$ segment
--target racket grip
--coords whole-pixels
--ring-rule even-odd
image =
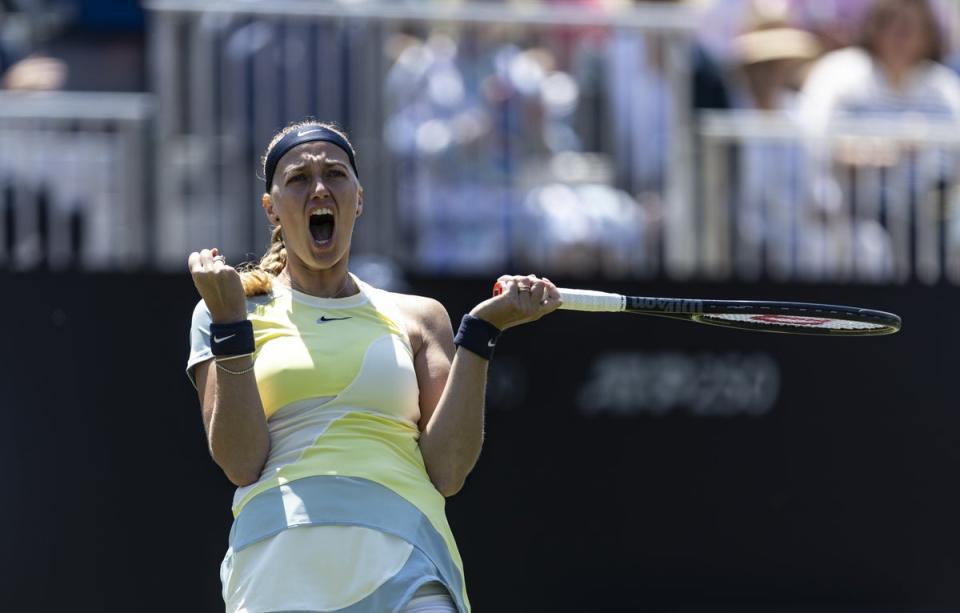
[[[591,312],[620,312],[625,310],[626,302],[626,297],[618,294],[587,290],[558,288],[562,303],[558,309]],[[503,290],[499,282],[494,285],[493,295],[500,295]]]
[[[620,312],[625,310],[626,302],[626,297],[618,294],[587,290],[558,288],[562,302],[559,309],[590,312]]]

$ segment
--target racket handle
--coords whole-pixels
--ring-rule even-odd
[[[590,312],[620,312],[625,310],[626,302],[626,297],[619,294],[585,290],[558,288],[562,302],[559,309]]]
[[[620,312],[625,310],[626,302],[626,297],[619,294],[577,289],[558,288],[562,302],[559,309],[590,312]],[[493,295],[498,295],[503,292],[499,282],[494,285]]]

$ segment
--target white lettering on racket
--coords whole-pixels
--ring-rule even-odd
[[[223,337],[216,337],[215,335],[213,339],[215,343],[220,343],[225,341],[237,335],[236,334],[236,333]]]

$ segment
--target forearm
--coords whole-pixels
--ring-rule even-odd
[[[488,360],[479,354],[490,355],[501,330],[533,321],[558,308],[560,304],[559,292],[551,282],[531,276],[504,276],[498,278],[499,293],[475,306],[463,321],[456,337],[452,336],[449,318],[441,305],[435,301],[410,305],[412,310],[421,314],[422,334],[426,340],[415,356],[421,395],[421,430],[420,447],[430,479],[443,496],[451,496],[459,490],[479,457],[484,435],[484,405]],[[459,345],[450,361],[452,345]]]
[[[210,453],[216,462],[235,485],[242,486],[255,482],[259,477],[269,452],[270,442],[266,421],[253,370],[242,374],[230,374],[212,364],[210,370],[211,376],[215,377],[214,394],[207,430]],[[222,362],[224,367],[236,372],[248,370],[253,364],[252,357],[243,357]]]
[[[456,352],[444,390],[434,412],[421,435],[420,446],[431,481],[444,496],[451,496],[459,490],[478,459],[483,441],[485,389],[488,361],[461,347]]]

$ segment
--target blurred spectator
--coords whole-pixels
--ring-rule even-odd
[[[788,0],[792,24],[813,33],[820,41],[825,50],[831,51],[857,45],[860,41],[863,24],[873,10],[876,0]],[[956,33],[957,0],[929,0],[929,4],[940,26],[942,33],[948,38]]]
[[[628,194],[609,185],[610,176],[605,176],[605,165],[593,155],[568,152],[553,157],[548,180],[528,192],[511,225],[516,266],[526,269],[561,272],[570,275],[612,276],[655,272],[650,252],[652,243],[647,235],[650,228],[645,210]]]
[[[27,57],[18,61],[2,74],[2,88],[6,90],[21,91],[45,91],[62,89],[67,79],[67,66],[62,60],[44,55],[36,54]]]
[[[137,0],[61,0],[42,2],[22,0],[0,0],[0,72],[5,72],[2,83],[3,89],[29,91],[65,89],[75,91],[146,91],[144,11]]]
[[[578,86],[571,76],[560,69],[552,50],[533,44],[523,45],[523,37],[495,25],[476,28],[467,39],[447,29],[436,29],[422,39],[409,32],[396,36],[388,44],[388,52],[396,59],[388,72],[385,90],[389,108],[384,139],[398,159],[398,189],[413,214],[404,220],[417,238],[417,261],[433,270],[488,270],[505,264],[510,257],[509,228],[526,191],[543,181],[541,171],[554,155],[582,147],[572,123],[579,96]]]
[[[0,238],[0,259],[18,268],[58,267],[79,265],[83,256],[92,262],[97,252],[88,236],[101,220],[95,213],[104,201],[120,198],[116,181],[103,174],[102,168],[113,165],[124,152],[113,126],[90,128],[82,122],[47,121],[7,115],[0,133],[0,210],[5,231]],[[143,10],[136,0],[60,0],[53,2],[0,0],[0,87],[8,92],[21,92],[48,103],[64,99],[37,93],[57,90],[102,90],[145,89],[143,62]]]
[[[6,90],[30,91],[54,90],[63,88],[67,77],[67,66],[63,61],[40,51],[41,43],[61,27],[61,19],[54,10],[48,14],[44,13],[17,11],[12,3],[2,2],[0,6],[0,76],[0,86]]]
[[[822,233],[818,231],[812,205],[816,192],[811,180],[812,174],[806,149],[798,143],[782,139],[747,139],[738,149],[736,157],[736,191],[733,197],[737,232],[737,264],[741,273],[756,276],[765,268],[767,273],[778,276],[812,273],[819,267],[814,255],[820,252],[812,245]],[[783,14],[773,15],[758,11],[751,26],[734,40],[736,67],[732,79],[732,98],[738,108],[762,111],[782,117],[784,121],[796,122],[797,90],[804,66],[819,55],[818,41],[808,32],[788,27]]]
[[[789,27],[783,21],[768,21],[758,23],[733,41],[739,70],[733,80],[733,97],[736,107],[773,111],[795,110],[797,104],[797,95],[804,66],[819,55],[819,44],[809,32]]]
[[[832,118],[844,113],[915,113],[946,119],[960,119],[960,78],[940,63],[944,55],[944,45],[940,28],[928,0],[877,0],[865,21],[858,46],[829,53],[819,61],[810,74],[804,88],[807,119],[812,126],[823,129]]]
[[[583,46],[596,44],[603,41],[607,36],[604,27],[586,27],[575,25],[573,26],[559,26],[550,28],[546,33],[550,48],[557,54],[559,65],[566,67],[572,66],[576,60],[576,55]],[[575,7],[600,11],[604,10],[608,0],[541,0],[542,4],[560,6]]]
[[[723,64],[735,60],[734,40],[742,28],[742,24],[758,13],[783,15],[789,26],[806,31],[814,35],[826,53],[858,44],[863,23],[875,0],[698,0],[703,6],[698,37],[714,57]],[[955,36],[960,18],[957,0],[930,0],[941,26],[948,36]]]
[[[670,151],[670,134],[680,103],[671,81],[668,41],[665,36],[632,28],[614,28],[611,36],[602,48],[594,50],[581,59],[577,72],[579,81],[589,88],[596,88],[599,92],[587,91],[586,97],[597,100],[595,116],[603,118],[598,122],[600,141],[586,143],[587,148],[607,152],[612,155],[617,185],[655,207],[663,190]],[[707,108],[730,108],[729,95],[722,71],[702,47],[694,41],[688,46],[691,78],[687,110]],[[679,4],[684,0],[658,0]],[[583,112],[590,113],[592,109],[586,107]]]
[[[940,63],[944,53],[943,35],[928,0],[877,0],[871,7],[863,25],[858,46],[828,53],[811,70],[803,90],[803,119],[813,135],[825,136],[834,124],[845,117],[901,118],[960,122],[960,77]],[[890,260],[890,235],[878,228],[905,227],[904,237],[914,236],[918,204],[932,196],[942,198],[945,185],[953,180],[956,158],[939,147],[906,148],[889,139],[847,139],[828,153],[835,160],[832,170],[843,197],[840,211],[826,211],[828,215],[855,215],[852,235],[843,230],[837,236],[853,242],[839,252],[853,268],[873,270],[878,258],[883,261]],[[915,248],[909,242],[898,248],[901,253],[913,253]],[[877,193],[866,191],[873,183],[878,186]],[[863,176],[874,177],[872,183],[860,181]]]
[[[45,266],[49,240],[48,220],[50,216],[51,187],[49,177],[41,176],[50,165],[30,163],[23,164],[39,139],[30,139],[23,131],[7,126],[0,134],[0,140],[6,144],[6,155],[0,154],[0,214],[4,231],[0,239],[0,261],[8,262],[15,261],[22,267]],[[17,10],[16,4],[3,1],[0,5],[0,88],[9,91],[31,92],[61,89],[66,81],[67,71],[65,62],[35,51],[46,30],[52,30],[37,14]]]
[[[463,68],[464,61],[456,39],[449,33],[437,30],[422,39],[410,34],[397,34],[388,43],[388,51],[393,57],[393,63],[387,74],[385,88],[388,112],[385,136],[387,143],[394,152],[406,157],[438,158],[441,162],[460,147],[474,143],[490,130],[490,119],[483,106],[477,83],[467,83]]]
[[[418,264],[432,270],[453,270],[488,269],[502,264],[507,251],[503,231],[508,193],[503,187],[503,164],[509,165],[509,155],[504,158],[489,150],[494,119],[484,100],[478,77],[469,80],[466,75],[485,75],[492,70],[488,55],[462,54],[458,39],[444,29],[437,29],[422,38],[412,33],[395,36],[388,44],[388,51],[395,59],[386,77],[385,94],[387,113],[384,137],[387,146],[395,157],[397,193],[407,212],[402,220],[409,235],[416,238],[415,258]]]
[[[814,34],[827,52],[857,44],[859,34],[864,18],[875,0],[820,0],[813,2],[809,0],[789,0],[789,10],[794,24]]]

